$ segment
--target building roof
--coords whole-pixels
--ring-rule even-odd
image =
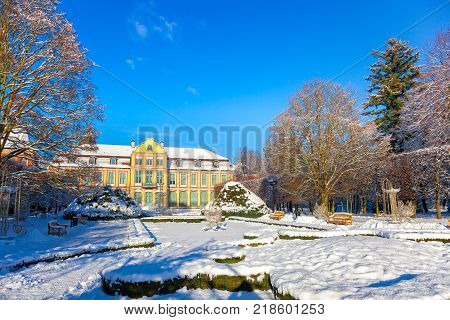
[[[79,155],[92,156],[98,156],[119,157],[130,157],[132,152],[135,148],[128,145],[117,145],[101,144],[97,144],[97,146],[98,150],[91,151],[85,150],[81,151]]]
[[[211,151],[201,148],[190,148],[168,147],[164,147],[164,150],[167,154],[169,158],[176,159],[178,158],[183,159],[213,160],[228,160],[227,158],[219,155]],[[79,155],[90,156],[120,157],[130,157],[132,153],[137,147],[133,147],[125,145],[120,145],[98,144],[98,150],[94,151],[81,151]]]
[[[164,147],[164,151],[165,150],[169,158],[193,159],[204,160],[228,160],[227,158],[219,155],[211,151],[201,148],[188,148],[168,147]]]

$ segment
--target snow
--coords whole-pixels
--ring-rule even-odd
[[[422,243],[373,237],[354,236],[360,230],[311,231],[319,233],[330,233],[330,236],[311,241],[295,240],[278,240],[263,246],[241,248],[245,253],[245,259],[239,263],[227,265],[214,262],[204,249],[218,241],[234,245],[241,242],[242,234],[259,234],[259,238],[269,234],[283,233],[284,228],[230,221],[225,232],[209,234],[199,232],[201,226],[184,224],[147,224],[157,237],[163,244],[151,258],[135,259],[123,267],[107,269],[103,275],[112,280],[119,279],[132,282],[149,281],[161,281],[178,277],[195,277],[198,273],[214,275],[241,275],[246,276],[266,273],[270,275],[272,283],[280,293],[287,293],[299,299],[360,299],[364,298],[383,299],[430,298],[449,299],[450,295],[448,285],[450,278],[447,271],[449,267],[449,245],[436,242]]]
[[[450,278],[449,269],[450,245],[439,242],[418,242],[394,238],[405,234],[411,237],[428,236],[450,236],[450,230],[431,222],[426,221],[392,225],[385,221],[363,221],[351,226],[332,226],[328,229],[319,230],[232,220],[227,220],[227,229],[220,232],[203,232],[206,223],[142,223],[136,219],[104,222],[92,222],[69,229],[68,235],[63,237],[52,237],[45,234],[47,220],[34,218],[29,220],[30,226],[25,237],[0,243],[1,261],[8,255],[35,255],[39,252],[77,249],[86,245],[101,246],[108,244],[156,240],[154,248],[124,250],[94,254],[88,254],[49,263],[39,263],[15,272],[5,272],[0,275],[0,299],[126,299],[119,296],[108,296],[101,289],[101,273],[111,279],[120,279],[130,281],[158,281],[180,277],[194,277],[198,274],[221,275],[247,275],[269,274],[272,285],[280,292],[302,299],[450,299]],[[242,292],[229,292],[217,290],[189,290],[183,288],[172,294],[151,297],[151,299],[270,299],[274,296],[268,291]],[[290,233],[322,235],[316,240],[280,240],[277,235]],[[237,245],[248,243],[244,236],[257,236],[254,243],[271,238],[265,245],[254,247]],[[217,263],[213,259],[246,256],[243,260],[235,264]],[[379,236],[357,236],[362,232],[369,232]]]
[[[24,236],[11,237],[11,240],[0,242],[0,271],[5,272],[11,267],[21,263],[53,258],[63,258],[87,252],[92,252],[109,249],[145,244],[149,244],[153,242],[141,221],[136,219],[112,221],[109,222],[91,221],[84,225],[80,224],[72,228],[68,228],[67,235],[59,237],[47,235],[47,226],[48,222],[55,220],[55,216],[45,219],[34,217],[28,218],[26,227],[28,231]],[[69,221],[60,220],[59,223],[65,224]]]
[[[165,150],[169,158],[178,159],[187,159],[210,160],[228,160],[228,159],[213,152],[202,148],[191,148],[169,147],[164,147],[164,151]]]

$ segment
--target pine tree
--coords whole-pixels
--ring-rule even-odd
[[[405,138],[400,132],[400,111],[402,108],[405,94],[414,86],[415,80],[419,74],[419,67],[415,65],[419,57],[419,53],[409,46],[407,42],[391,38],[387,40],[385,50],[378,50],[373,52],[373,56],[378,60],[370,67],[371,74],[365,79],[371,81],[368,91],[370,94],[368,100],[364,105],[365,112],[362,114],[376,117],[375,122],[379,130],[384,134],[391,135],[391,145],[394,152],[402,152]]]

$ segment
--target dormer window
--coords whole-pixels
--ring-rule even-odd
[[[218,168],[219,166],[219,162],[220,161],[217,160],[213,161],[213,166],[214,168]]]
[[[97,163],[97,158],[95,157],[90,157],[89,160],[89,164],[94,165]]]
[[[110,158],[110,164],[113,165],[117,165],[118,161],[118,159],[114,157],[112,158]]]
[[[195,165],[194,163],[195,167],[201,167],[202,162],[200,161],[202,160],[195,160]]]
[[[176,166],[178,167],[182,167],[183,162],[182,159],[177,159],[176,162]]]
[[[153,150],[152,145],[148,144],[150,145],[147,145],[147,151],[152,151]]]

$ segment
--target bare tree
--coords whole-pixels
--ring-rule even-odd
[[[441,193],[447,194],[449,177],[450,115],[450,28],[438,34],[434,43],[427,51],[427,59],[416,87],[407,97],[404,109],[401,114],[401,121],[404,130],[410,137],[408,144],[409,149],[408,155],[414,159],[412,163],[416,168],[415,172],[421,182],[421,188],[420,192],[429,195],[434,194],[437,218],[441,218]]]
[[[41,168],[47,167],[42,163],[49,162],[56,156],[62,153],[66,154],[74,148],[82,145],[86,148],[91,148],[97,134],[93,122],[102,118],[102,107],[98,104],[91,82],[89,72],[92,64],[86,57],[86,50],[80,46],[71,23],[65,18],[64,14],[56,11],[57,0],[5,0],[0,2],[0,165],[18,156],[32,158],[39,161]]]
[[[389,148],[388,138],[379,136],[373,123],[362,124],[359,120],[352,95],[337,84],[324,81],[313,81],[306,84],[292,100],[288,109],[277,118],[271,130],[271,135],[265,150],[269,171],[278,175],[281,186],[290,193],[303,197],[311,197],[315,195],[320,204],[328,204],[328,200],[338,192],[336,188],[341,181],[352,179],[368,179],[367,175],[361,175],[362,172],[369,172],[374,169],[375,164],[386,156]]]

